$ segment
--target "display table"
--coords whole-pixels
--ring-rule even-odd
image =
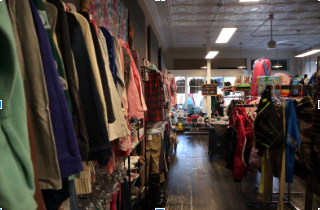
[[[202,123],[184,123],[184,128],[185,132],[184,133],[185,135],[196,134],[202,134],[207,135],[209,134],[208,130],[210,129],[208,124]],[[187,131],[188,130],[190,131]]]
[[[227,127],[229,122],[214,122],[209,124],[209,141],[208,152],[211,160],[213,155],[221,153],[223,150],[224,137],[224,133]]]

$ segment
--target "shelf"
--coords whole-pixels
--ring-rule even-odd
[[[135,145],[131,150],[130,155],[132,153],[135,148],[136,150],[136,148],[143,140],[146,136],[145,135],[139,140],[138,144]]]
[[[144,168],[146,164],[146,161],[141,168],[138,174],[139,174],[139,177],[135,179],[131,182],[130,183],[130,193],[133,188],[136,182],[140,177],[140,175]]]

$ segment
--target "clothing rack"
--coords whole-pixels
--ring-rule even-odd
[[[259,104],[236,104],[236,107],[258,107]]]
[[[284,195],[284,203],[289,209],[296,210],[301,210],[295,206],[295,205],[291,203],[291,197],[294,193],[296,195],[300,195],[303,193],[301,192],[291,192],[291,183],[288,183],[288,190],[287,194],[286,192],[283,193],[288,195],[286,198]],[[276,195],[280,193],[278,192],[271,191],[273,192],[270,195],[270,197],[267,203],[270,204],[275,204],[279,202],[280,201],[274,201],[272,197],[274,195]],[[261,201],[246,201],[246,203],[248,206],[249,207],[255,204],[260,204],[263,202]],[[259,189],[259,186],[256,184],[254,185],[256,189]],[[273,185],[272,188],[273,190]]]

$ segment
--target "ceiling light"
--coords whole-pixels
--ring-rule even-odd
[[[241,65],[242,55],[242,42],[239,43],[240,47],[240,65],[236,68],[241,69],[246,69],[246,66],[245,65]]]
[[[236,68],[241,69],[246,69],[246,66],[239,66]]]
[[[216,43],[227,43],[237,29],[238,28],[223,28],[221,31],[221,32],[217,40],[216,39]]]
[[[315,49],[310,51],[294,56],[297,57],[305,57],[316,53],[320,52],[320,49]]]
[[[276,64],[271,67],[273,68],[281,68],[282,66],[278,61]]]
[[[256,2],[260,0],[258,0],[239,0],[239,2]]]
[[[202,66],[201,69],[207,69],[207,66]]]
[[[206,59],[212,59],[220,52],[218,51],[210,51],[205,58]]]

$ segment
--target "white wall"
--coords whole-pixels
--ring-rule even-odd
[[[201,51],[168,51],[166,56],[167,60],[167,69],[174,69],[174,59],[195,59],[204,58],[206,54],[207,53],[203,50]],[[242,56],[243,58],[247,58],[247,67],[250,72],[251,70],[251,59],[257,59],[262,57],[266,57],[270,59],[277,59],[276,52],[275,50],[242,50]],[[296,61],[294,55],[293,50],[278,50],[278,58],[281,59],[289,59],[290,61],[289,67],[290,71],[283,71],[284,74],[285,73],[292,75],[292,74],[296,74],[298,69],[296,65]],[[217,56],[215,57],[218,58],[240,58],[239,50],[221,50]],[[283,72],[279,71],[273,70],[272,73]]]
[[[320,56],[320,53],[311,56],[300,58],[296,58],[297,67],[298,71],[298,74],[301,75],[307,74],[308,76],[309,79],[313,73],[317,71],[317,65],[315,63],[316,59],[317,61],[317,56]]]

